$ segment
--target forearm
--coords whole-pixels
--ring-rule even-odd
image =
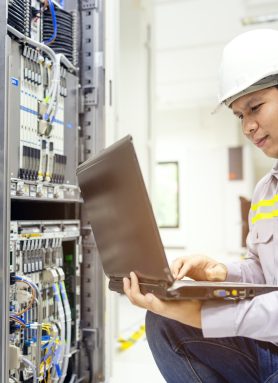
[[[201,313],[202,303],[196,300],[192,301],[184,300],[186,301],[163,302],[163,308],[158,311],[150,309],[155,313],[180,322],[187,325],[198,328],[202,328],[201,321]]]
[[[278,343],[278,329],[277,325],[278,307],[278,292],[272,292],[272,293],[261,295],[251,300],[246,300],[238,302],[217,302],[209,301],[205,302],[201,310],[202,324],[202,330],[205,337],[228,337],[241,336],[276,343]]]
[[[201,328],[201,309],[202,303],[197,300],[183,300],[163,301],[159,299],[152,294],[143,295],[140,291],[137,277],[133,271],[130,275],[130,281],[128,278],[124,278],[123,283],[124,287],[124,291],[128,298],[133,304],[137,306],[148,310],[159,315],[175,320],[187,325],[198,328]]]

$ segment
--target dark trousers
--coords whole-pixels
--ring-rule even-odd
[[[147,311],[146,320],[146,329],[147,339],[154,358],[160,371],[167,383],[262,383],[278,383],[278,348],[271,343],[259,341],[242,337],[216,338],[204,338],[201,330],[188,326],[184,325],[179,322],[165,318]]]

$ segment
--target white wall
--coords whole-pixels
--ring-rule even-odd
[[[180,170],[190,177],[190,184],[195,186],[195,192],[187,190],[189,178],[181,178],[181,228],[177,230],[162,230],[162,236],[166,244],[191,248],[211,248],[215,247],[228,250],[239,247],[240,241],[239,209],[235,204],[240,194],[250,197],[254,184],[268,169],[272,161],[266,158],[256,149],[248,147],[248,160],[244,166],[249,170],[243,183],[228,183],[226,178],[227,166],[227,148],[231,146],[248,145],[241,135],[236,122],[227,111],[221,111],[219,115],[211,116],[210,111],[214,109],[217,102],[217,73],[221,52],[225,43],[240,32],[257,26],[242,27],[241,20],[244,16],[265,14],[278,8],[276,2],[268,0],[152,0],[111,0],[106,2],[111,14],[106,26],[107,49],[106,54],[106,69],[107,145],[127,134],[132,134],[147,186],[151,184],[152,175],[151,166],[155,146],[157,150],[156,160],[180,160]],[[197,224],[195,211],[191,206],[210,206],[213,199],[215,209],[211,220],[202,220],[204,226],[202,236],[195,228]],[[194,199],[200,182],[198,178],[200,171],[207,187],[211,183],[214,188],[208,189],[200,204],[199,198]],[[109,99],[110,81],[112,85],[112,106]],[[277,23],[259,25],[263,27],[277,27]],[[152,78],[155,78],[154,93],[154,102],[152,95]],[[225,219],[229,214],[229,208],[234,215],[232,219]],[[197,168],[199,163],[203,163],[202,169]],[[214,228],[213,235],[210,234],[210,227]],[[152,39],[154,39],[154,49],[152,52]],[[210,169],[215,169],[214,173],[210,175]],[[209,175],[214,179],[209,182]],[[192,193],[190,200],[186,197]]]
[[[198,104],[206,104],[216,100],[216,84],[218,64],[223,46],[227,40],[241,31],[240,19],[243,13],[242,0],[190,0],[186,1],[156,1],[155,14],[156,30],[157,78],[157,104],[159,108],[183,106],[190,106]]]
[[[217,104],[217,71],[223,47],[229,40],[239,33],[252,28],[265,27],[278,28],[278,23],[257,25],[244,27],[240,21],[243,17],[260,15],[278,11],[277,3],[269,0],[154,0],[155,34],[155,71],[156,75],[155,90],[155,125],[156,157],[157,161],[178,160],[180,164],[180,203],[181,225],[179,229],[160,230],[165,246],[185,246],[189,251],[216,252],[232,252],[240,249],[241,238],[239,194],[250,198],[255,182],[269,169],[273,161],[267,158],[257,149],[250,146],[242,136],[238,123],[229,111],[224,109],[214,116],[210,113]],[[228,181],[228,147],[244,145],[244,181]]]
[[[238,146],[239,129],[234,119],[230,115],[229,111],[224,109],[218,115],[211,115],[210,108],[206,107],[183,110],[170,110],[158,112],[157,121],[159,128],[159,134],[157,134],[156,151],[158,161],[179,161],[180,179],[180,229],[161,229],[161,233],[165,247],[178,246],[185,247],[190,252],[222,252],[239,250],[240,244],[240,225],[238,192],[242,195],[249,196],[251,192],[253,183],[253,173],[250,161],[245,161],[244,181],[228,181],[228,147]],[[250,150],[246,147],[245,152],[245,158],[251,158],[246,155]]]
[[[151,173],[150,169],[151,157],[150,145],[152,138],[151,129],[152,77],[151,36],[149,36],[149,27],[152,23],[152,2],[145,0],[105,0],[105,87],[106,93],[105,104],[105,129],[106,147],[127,134],[132,134],[147,186],[151,183]],[[120,297],[116,294],[107,291],[106,304],[106,315],[107,319],[106,326],[106,362],[107,376],[111,377],[115,375],[114,363],[117,346],[117,339],[120,334],[120,320],[119,309]],[[130,327],[134,320],[132,316],[126,319],[124,326],[131,320]]]
[[[153,72],[153,13],[153,2],[148,0],[105,0],[105,113],[105,138],[107,146],[128,134],[132,135],[147,186],[151,184],[152,138],[153,86],[154,79]]]

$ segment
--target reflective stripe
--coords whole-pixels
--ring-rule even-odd
[[[268,200],[262,200],[255,204],[252,204],[251,206],[251,210],[256,211],[259,207],[266,206],[272,206],[276,203],[278,202],[278,195],[274,195],[273,198],[272,198]]]
[[[272,212],[260,213],[256,214],[252,219],[252,224],[253,224],[258,221],[261,220],[266,219],[270,219],[276,217],[278,217],[278,210],[273,210]]]

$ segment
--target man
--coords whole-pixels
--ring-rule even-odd
[[[229,383],[278,382],[278,292],[274,292],[238,302],[192,301],[169,302],[160,300],[151,294],[141,295],[136,275],[132,272],[130,280],[124,277],[124,291],[132,303],[148,310],[146,318],[147,339],[156,362],[163,376],[168,383],[196,382],[215,383]],[[241,121],[243,134],[269,157],[278,159],[278,31],[270,29],[260,29],[243,33],[231,41],[224,49],[220,69],[219,100],[221,104],[226,104]],[[273,169],[256,186],[249,215],[248,258],[243,261],[223,264],[202,256],[183,258],[176,260],[171,268],[173,276],[179,279],[186,275],[197,280],[211,280],[277,284],[278,274],[278,160]]]

